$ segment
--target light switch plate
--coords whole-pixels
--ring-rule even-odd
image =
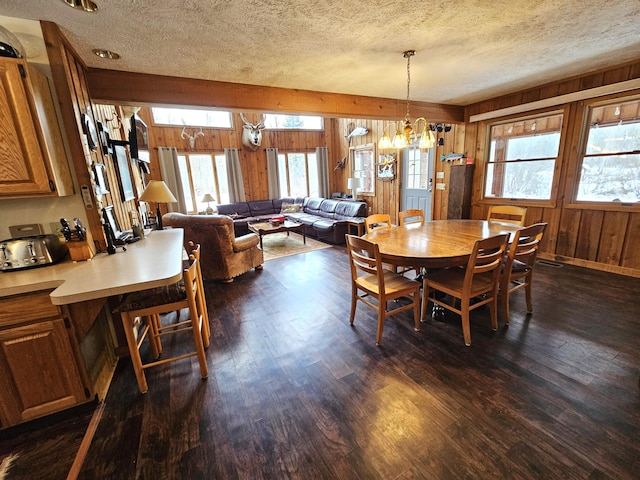
[[[444,172],[442,171],[438,171],[440,172],[436,172],[436,178],[439,179],[443,179],[444,177]]]
[[[445,190],[445,184],[443,183],[436,183],[436,190]]]

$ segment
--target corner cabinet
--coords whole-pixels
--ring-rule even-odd
[[[96,357],[97,354],[83,355],[83,345],[77,338],[85,336],[89,326],[81,321],[78,326],[69,316],[69,310],[52,304],[49,296],[50,290],[0,298],[0,429],[50,414],[91,400],[96,396],[100,373],[92,374],[92,365],[99,365],[93,360],[87,362],[87,357]],[[115,361],[112,343],[101,349],[110,355],[109,363],[111,372]],[[90,311],[90,305],[78,305],[79,309]],[[95,336],[87,344],[95,347]]]
[[[0,198],[12,198],[46,196],[61,196],[74,194],[69,166],[47,77],[21,59],[0,58]]]

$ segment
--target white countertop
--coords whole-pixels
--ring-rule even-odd
[[[74,262],[68,259],[55,265],[19,271],[0,272],[0,297],[43,290],[54,289],[50,296],[53,304],[61,305],[102,298],[134,291],[166,285],[176,282],[182,277],[183,230],[178,228],[152,232],[148,237],[135,243],[126,245],[126,252],[120,246],[115,254],[101,253],[86,261]]]

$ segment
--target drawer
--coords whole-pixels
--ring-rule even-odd
[[[27,322],[56,317],[62,317],[61,312],[58,306],[52,304],[49,295],[51,290],[0,298],[0,328]]]

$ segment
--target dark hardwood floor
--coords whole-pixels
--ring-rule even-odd
[[[534,315],[525,315],[524,291],[513,294],[511,302],[511,325],[493,332],[484,306],[472,318],[472,347],[464,346],[459,318],[449,312],[443,319],[425,321],[420,332],[414,332],[410,311],[392,317],[387,321],[381,347],[375,347],[376,312],[359,303],[355,327],[349,327],[350,283],[346,251],[342,246],[266,262],[263,272],[249,272],[231,284],[206,283],[213,341],[208,349],[209,379],[200,379],[195,358],[148,370],[149,393],[140,395],[128,360],[121,361],[104,405],[104,413],[80,473],[81,479],[314,479],[476,479],[632,479],[640,473],[640,280],[569,266],[538,265],[534,284]]]

